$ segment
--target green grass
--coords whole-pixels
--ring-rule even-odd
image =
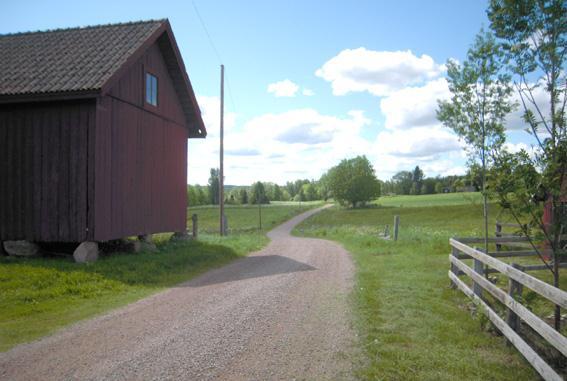
[[[402,195],[398,196],[384,196],[379,198],[375,203],[381,206],[404,207],[435,206],[462,205],[464,204],[469,205],[482,204],[482,196],[480,192],[461,192],[459,193],[436,194],[415,196]]]
[[[86,264],[75,264],[70,257],[52,257],[30,258],[0,257],[0,351],[5,351],[20,343],[28,342],[55,331],[69,324],[132,302],[194,277],[212,268],[220,266],[264,247],[269,241],[263,232],[253,228],[253,207],[229,207],[228,212],[231,225],[237,233],[224,237],[204,232],[197,241],[179,242],[168,242],[168,235],[157,235],[158,252],[144,252],[136,254],[116,253],[104,256],[94,263]],[[265,220],[264,231],[315,205],[284,205],[262,208]],[[195,211],[191,210],[189,214],[198,213],[201,226],[214,230],[218,207],[203,207]]]
[[[382,207],[354,210],[334,207],[312,217],[297,227],[295,234],[336,240],[352,253],[357,270],[355,290],[353,294],[356,322],[360,335],[360,344],[368,359],[359,366],[358,375],[362,380],[537,380],[537,375],[518,352],[506,346],[504,339],[482,329],[481,324],[487,320],[481,315],[471,315],[472,304],[463,294],[449,287],[448,270],[449,236],[480,236],[482,229],[482,213],[480,204],[452,194],[447,195],[382,198],[378,202]],[[401,222],[399,242],[388,241],[378,238],[378,233],[383,232],[385,224],[392,225],[394,215],[400,215]],[[404,205],[400,209],[390,205]]]
[[[229,231],[233,233],[244,233],[259,231],[260,212],[262,216],[262,231],[267,231],[284,221],[303,211],[322,205],[322,202],[273,202],[270,204],[261,206],[261,211],[258,205],[225,205],[225,212],[228,222]],[[198,215],[200,231],[211,233],[219,231],[219,208],[210,206],[189,207],[189,215],[194,214]]]

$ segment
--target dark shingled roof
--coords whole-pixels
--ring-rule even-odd
[[[78,28],[62,29],[47,31],[0,35],[0,95],[36,94],[62,92],[100,90],[102,86],[121,66],[162,24],[165,20],[148,21]]]
[[[0,102],[21,101],[32,98],[45,99],[61,96],[93,96],[107,90],[108,83],[113,81],[113,76],[121,71],[131,57],[148,42],[156,42],[162,53],[187,120],[190,137],[206,137],[206,131],[196,99],[167,19],[125,23],[0,35]]]

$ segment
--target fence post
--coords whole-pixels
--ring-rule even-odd
[[[225,213],[224,215],[223,213],[223,236],[226,236],[228,232],[228,220]]]
[[[460,275],[459,274],[459,270],[452,262],[451,265],[451,272],[456,276]],[[458,256],[459,250],[456,248],[451,246],[451,255],[456,258]],[[451,288],[455,289],[457,286],[451,280]]]
[[[483,263],[479,260],[475,258],[473,258],[473,270],[480,275],[483,276],[485,271],[484,272],[484,267]],[[482,286],[473,281],[473,291],[475,295],[476,295],[480,298],[482,298]],[[474,249],[478,250],[480,249],[476,248]]]
[[[192,235],[193,239],[197,239],[198,237],[198,216],[197,214],[193,214],[192,217]]]
[[[497,220],[496,225],[496,229],[495,236],[497,237],[501,237],[502,235],[502,225]],[[498,243],[496,243],[496,252],[501,251],[501,247],[502,245]]]
[[[520,320],[517,314],[510,309],[507,309],[507,323],[515,332],[519,332],[520,328]],[[509,278],[509,286],[508,295],[513,298],[516,296],[521,296],[523,291],[523,285],[511,278]],[[515,263],[512,263],[511,266],[521,271],[524,271],[524,267]]]
[[[393,231],[394,237],[394,241],[397,241],[398,237],[399,229],[400,216],[399,215],[395,215],[394,218],[394,233]]]

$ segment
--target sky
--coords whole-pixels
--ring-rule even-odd
[[[219,166],[220,65],[225,64],[225,184],[248,185],[256,181],[268,181],[280,184],[297,179],[316,179],[343,159],[365,154],[373,165],[378,177],[385,181],[400,170],[411,170],[418,164],[427,176],[463,174],[467,168],[463,145],[452,131],[435,120],[437,100],[449,98],[445,65],[448,59],[463,61],[475,35],[489,23],[486,15],[487,1],[476,0],[384,1],[345,0],[227,1],[202,0],[158,1],[78,1],[0,0],[0,34],[152,19],[168,18],[170,22],[201,109],[208,132],[207,139],[190,139],[188,146],[188,183],[206,185],[210,169]],[[529,135],[518,128],[518,115],[511,115],[508,139],[510,149],[527,148],[531,143]]]

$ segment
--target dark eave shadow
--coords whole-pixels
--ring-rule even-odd
[[[316,270],[316,268],[306,264],[284,256],[276,255],[266,255],[262,256],[257,256],[247,257],[237,261],[221,269],[212,271],[194,280],[183,285],[187,287],[199,287],[254,278],[264,277],[273,275]]]

